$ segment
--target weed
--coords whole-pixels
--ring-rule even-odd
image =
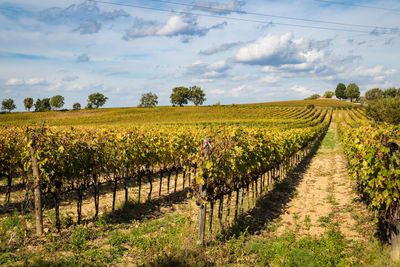
[[[87,227],[85,226],[80,226],[76,228],[74,232],[71,236],[70,239],[70,244],[73,250],[78,251],[87,248],[87,243],[89,236],[89,231]]]
[[[109,240],[105,243],[107,243],[115,247],[119,247],[123,244],[127,242],[129,239],[129,235],[125,234],[118,230],[112,230],[109,235]]]
[[[309,214],[305,215],[304,221],[304,225],[307,230],[309,230],[311,226],[311,219],[309,215],[307,215]]]

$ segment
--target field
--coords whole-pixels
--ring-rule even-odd
[[[396,186],[388,186],[388,180],[397,178],[398,172],[391,173],[394,159],[386,148],[390,142],[377,141],[381,146],[380,190],[370,190],[375,175],[364,176],[366,164],[357,164],[360,154],[353,151],[366,146],[361,138],[380,138],[373,132],[394,133],[396,129],[373,125],[358,106],[335,100],[317,100],[201,107],[124,108],[38,113],[0,114],[0,166],[2,199],[0,213],[0,263],[7,266],[41,265],[56,266],[70,265],[219,266],[234,265],[279,266],[377,266],[392,264],[388,239],[379,228],[389,229],[392,224],[382,223],[392,218],[385,211],[393,211],[397,206],[398,191]],[[41,215],[35,207],[42,207]],[[376,212],[367,211],[367,205]]]
[[[262,121],[263,114],[269,114],[269,111],[281,107],[305,107],[312,104],[318,107],[341,107],[352,106],[352,104],[335,100],[303,100],[301,101],[295,101],[277,102],[243,105],[229,105],[213,106],[195,107],[191,106],[183,107],[175,107],[167,106],[151,108],[115,108],[84,110],[77,111],[30,113],[22,112],[24,113],[3,114],[0,117],[0,125],[7,126],[11,126],[40,125],[45,124],[51,126],[73,126],[82,125],[125,126],[155,124],[198,123],[220,122],[223,123],[229,122],[254,121]]]

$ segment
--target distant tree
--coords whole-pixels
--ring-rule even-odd
[[[158,97],[157,95],[150,92],[143,94],[142,95],[140,102],[139,107],[155,107],[158,103]]]
[[[177,87],[173,88],[173,91],[170,97],[170,101],[174,106],[177,105],[181,106],[181,107],[185,104],[187,104],[190,98],[190,92],[188,88],[184,87]]]
[[[88,101],[88,105],[89,107],[89,103],[91,107],[98,108],[104,105],[106,102],[108,98],[103,95],[104,94],[98,93],[94,93],[90,95],[89,94]]]
[[[345,91],[345,96],[350,99],[350,100],[352,103],[354,98],[355,99],[359,98],[360,94],[359,87],[354,83],[352,83],[348,85]]]
[[[85,109],[93,109],[93,107],[92,103],[88,103],[85,107]]]
[[[370,101],[366,109],[366,114],[371,117],[378,122],[385,122],[393,124],[400,124],[400,97],[390,97],[388,98],[380,98]]]
[[[30,110],[33,106],[33,98],[29,97],[27,98],[25,98],[24,101],[24,105],[26,110],[30,111]]]
[[[320,96],[319,94],[313,94],[313,95],[304,99],[305,100],[314,100],[319,98],[317,97],[321,97]]]
[[[335,93],[336,97],[339,99],[346,99],[346,96],[344,92],[345,92],[346,88],[346,87],[343,83],[339,83],[336,88]]]
[[[390,97],[394,97],[398,96],[398,90],[395,88],[390,88],[383,91],[383,97],[387,98]]]
[[[201,88],[196,86],[191,86],[193,87],[189,87],[189,97],[190,101],[192,101],[196,106],[201,105],[206,101],[205,94]]]
[[[51,110],[50,99],[51,98],[46,98],[42,99],[37,99],[34,105],[35,107],[35,112],[40,112],[49,111]]]
[[[74,103],[73,106],[73,110],[80,110],[81,108],[81,104],[77,102],[78,103]]]
[[[324,93],[324,97],[327,98],[332,98],[335,94],[335,93],[331,91],[327,91]]]
[[[383,96],[383,91],[381,89],[377,88],[375,88],[368,90],[365,94],[365,98],[369,101],[374,100],[380,98],[384,97]]]
[[[40,110],[41,103],[41,99],[37,99],[34,105],[35,109],[34,111],[37,112],[41,111]]]
[[[4,99],[2,102],[2,108],[0,109],[4,110],[8,110],[6,111],[10,112],[16,108],[16,105],[14,104],[14,100],[10,98],[8,99]]]
[[[56,110],[60,108],[64,105],[64,97],[60,95],[55,95],[57,96],[53,96],[50,100],[50,104],[53,109]]]

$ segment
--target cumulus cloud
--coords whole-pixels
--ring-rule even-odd
[[[254,42],[250,44],[240,48],[239,52],[236,55],[236,60],[242,63],[251,65],[280,66],[286,64],[299,64],[307,62],[314,57],[319,57],[323,52],[322,50],[330,45],[330,40],[318,41],[306,40],[302,38],[298,39],[294,39],[291,32],[281,35],[268,35],[258,39]]]
[[[233,12],[237,12],[239,13],[241,12],[240,8],[245,5],[246,1],[231,0],[231,1],[227,3],[211,2],[207,2],[201,1],[197,2],[194,8],[195,10],[199,10],[216,14],[224,15],[229,14]]]
[[[207,34],[210,30],[216,29],[220,29],[224,28],[228,24],[225,22],[214,25],[210,27],[200,27],[197,21],[197,17],[189,15],[172,15],[165,24],[161,24],[155,21],[144,20],[139,18],[135,18],[133,25],[126,33],[123,39],[127,40],[150,36],[165,36],[170,37],[177,36],[181,36],[183,37],[182,41],[184,42],[188,41],[187,37],[198,36],[203,36]]]
[[[77,62],[86,62],[90,61],[90,57],[85,53],[83,54],[82,54],[78,56],[77,55],[77,59],[76,57]]]
[[[7,80],[6,85],[17,86],[25,85],[30,86],[45,86],[50,84],[47,80],[40,78],[32,78],[27,80],[15,78],[11,78]]]
[[[52,7],[44,10],[39,13],[38,20],[49,24],[77,24],[80,26],[74,30],[78,31],[82,34],[93,34],[98,32],[101,28],[103,22],[114,20],[123,17],[129,17],[130,15],[122,9],[105,12],[101,12],[97,5],[97,3],[92,1],[86,1],[79,4],[73,4],[65,8],[56,7]]]
[[[217,53],[226,51],[242,44],[242,42],[233,42],[231,43],[226,43],[218,45],[213,46],[199,52],[199,54],[209,56],[207,55],[212,55]]]

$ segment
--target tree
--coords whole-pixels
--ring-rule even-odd
[[[139,107],[155,107],[158,103],[158,97],[157,95],[150,92],[148,93],[142,94],[142,96],[140,102]]]
[[[73,106],[73,110],[80,110],[81,108],[81,104],[77,102],[78,103],[74,103]]]
[[[371,117],[378,122],[385,122],[393,124],[400,124],[400,97],[390,97],[388,98],[380,98],[370,101],[366,109],[366,114]]]
[[[9,98],[10,99],[4,99],[2,102],[2,108],[0,109],[4,110],[8,110],[8,112],[10,112],[16,108],[16,105],[14,104],[14,100]]]
[[[64,105],[64,97],[60,95],[55,95],[57,96],[53,96],[50,100],[50,104],[53,109],[56,110],[60,108]]]
[[[25,98],[24,101],[24,105],[26,110],[30,111],[30,110],[33,106],[33,98],[29,97],[27,98]]]
[[[321,96],[317,94],[313,94],[313,95],[304,99],[305,100],[314,100],[318,98],[319,97]]]
[[[42,99],[37,99],[34,105],[35,107],[35,112],[40,112],[49,111],[51,110],[50,99],[51,98],[46,98]]]
[[[172,106],[178,105],[182,107],[183,105],[188,103],[188,101],[190,98],[190,92],[188,88],[184,87],[176,87],[172,89],[174,90],[170,96],[170,102],[174,105]]]
[[[383,96],[383,91],[381,89],[377,88],[375,88],[368,90],[365,94],[365,98],[369,101],[374,100],[380,98],[384,97]]]
[[[201,88],[196,86],[191,86],[193,87],[189,87],[189,100],[193,102],[196,106],[201,105],[202,105],[205,100],[206,102],[205,94]]]
[[[398,90],[395,88],[390,88],[383,91],[383,97],[387,98],[390,97],[396,97],[398,94]]]
[[[90,95],[89,94],[88,101],[88,106],[86,107],[91,107],[98,108],[104,105],[108,99],[108,98],[103,95],[104,94],[98,93],[94,93]]]
[[[360,94],[359,87],[354,83],[352,83],[348,85],[345,91],[345,96],[350,99],[351,103],[352,102],[354,98],[355,99],[359,98]]]
[[[336,88],[335,93],[336,97],[340,99],[346,99],[346,96],[344,92],[345,92],[346,88],[346,87],[343,83],[339,83]]]
[[[327,91],[324,93],[324,97],[327,98],[332,98],[335,94],[335,93],[331,91]]]

